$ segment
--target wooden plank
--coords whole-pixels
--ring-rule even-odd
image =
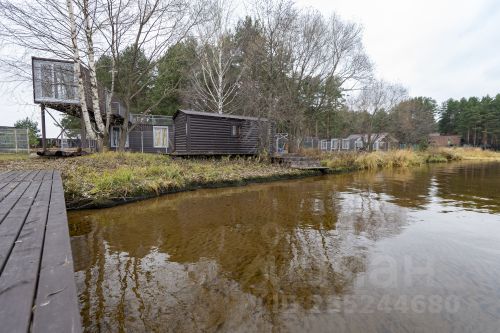
[[[10,171],[2,180],[2,182],[11,182],[13,178],[14,179],[17,176],[18,172],[16,171]]]
[[[39,180],[39,181],[43,180],[47,172],[46,170],[42,170],[32,179],[35,180]]]
[[[41,183],[40,181],[33,181],[31,184],[26,182],[21,184],[28,184],[28,188],[21,196],[0,225],[0,275],[3,270],[4,266],[18,236],[31,207],[40,187]]]
[[[29,185],[29,183],[25,182],[21,183],[16,183],[18,184],[12,192],[10,192],[0,204],[0,226],[2,225],[5,218],[13,208],[20,199],[23,194],[27,189]]]
[[[3,185],[0,190],[0,206],[2,203],[3,199],[9,195],[19,184],[19,182],[8,182],[10,183],[1,184]]]
[[[19,171],[15,172],[17,173],[16,177],[10,181],[19,181],[17,182],[23,181],[30,172],[31,171]]]
[[[43,181],[32,204],[25,220],[18,219],[21,230],[18,237],[10,254],[0,277],[0,317],[1,329],[6,332],[27,332],[30,326],[32,309],[36,290],[46,224],[50,200],[52,181],[49,179]]]
[[[13,172],[14,171],[4,171],[6,172],[2,172],[0,175],[0,182],[4,182],[4,179],[8,178]]]
[[[52,180],[54,172],[53,170],[48,170],[50,171],[46,171],[45,174],[44,174],[42,179],[45,180]]]
[[[24,181],[31,181],[41,172],[43,171],[37,170],[36,171],[32,171],[27,175],[26,176],[23,180]]]
[[[53,176],[53,184],[46,229],[44,246],[33,318],[32,332],[81,332],[81,326],[76,287],[74,279],[73,261],[71,251],[64,195],[61,177],[59,172],[55,172]]]

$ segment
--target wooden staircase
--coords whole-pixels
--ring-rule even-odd
[[[308,170],[316,170],[325,171],[329,168],[321,166],[320,160],[317,158],[295,154],[285,154],[285,155],[273,157],[273,161],[275,162],[291,168],[297,169]]]

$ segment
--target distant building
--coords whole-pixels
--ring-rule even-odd
[[[340,150],[359,150],[364,149],[368,150],[368,147],[363,147],[368,141],[368,136],[364,134],[350,134],[347,138],[339,139],[332,139],[332,147],[338,147],[340,142]],[[397,140],[393,136],[388,133],[376,133],[371,135],[371,143],[374,150],[381,150],[385,151],[398,148],[399,144]]]
[[[430,133],[428,137],[429,143],[431,146],[436,147],[442,147],[459,146],[461,142],[461,139],[459,135],[442,135],[439,133]]]

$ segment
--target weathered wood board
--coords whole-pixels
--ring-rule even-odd
[[[0,173],[0,326],[0,332],[81,332],[81,328],[69,235],[62,182],[59,172],[51,171],[12,171]]]

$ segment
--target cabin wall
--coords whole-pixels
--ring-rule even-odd
[[[260,142],[260,133],[269,130],[267,123],[261,122],[255,120],[214,117],[179,113],[174,120],[175,136],[175,153],[180,154],[203,155],[214,155],[235,154],[248,155],[258,153]],[[239,135],[235,136],[232,135],[232,125],[239,126]],[[187,123],[188,132],[186,136],[186,125]]]
[[[180,113],[175,117],[173,126],[174,128],[174,151],[179,154],[188,154],[187,145],[187,138],[186,131],[187,117],[184,113]]]
[[[136,152],[153,153],[170,153],[173,151],[174,143],[174,132],[172,124],[165,127],[168,127],[169,145],[168,149],[162,148],[155,148],[153,140],[153,125],[145,124],[138,124],[133,130],[129,132],[129,147],[126,148],[126,151]],[[116,151],[119,147],[112,147],[111,149]]]
[[[251,122],[243,120],[201,116],[188,115],[189,123],[189,133],[190,149],[189,153],[194,154],[246,154],[255,153],[257,150],[256,129],[254,132]],[[236,136],[232,136],[232,125],[239,126],[240,130],[240,135]]]

